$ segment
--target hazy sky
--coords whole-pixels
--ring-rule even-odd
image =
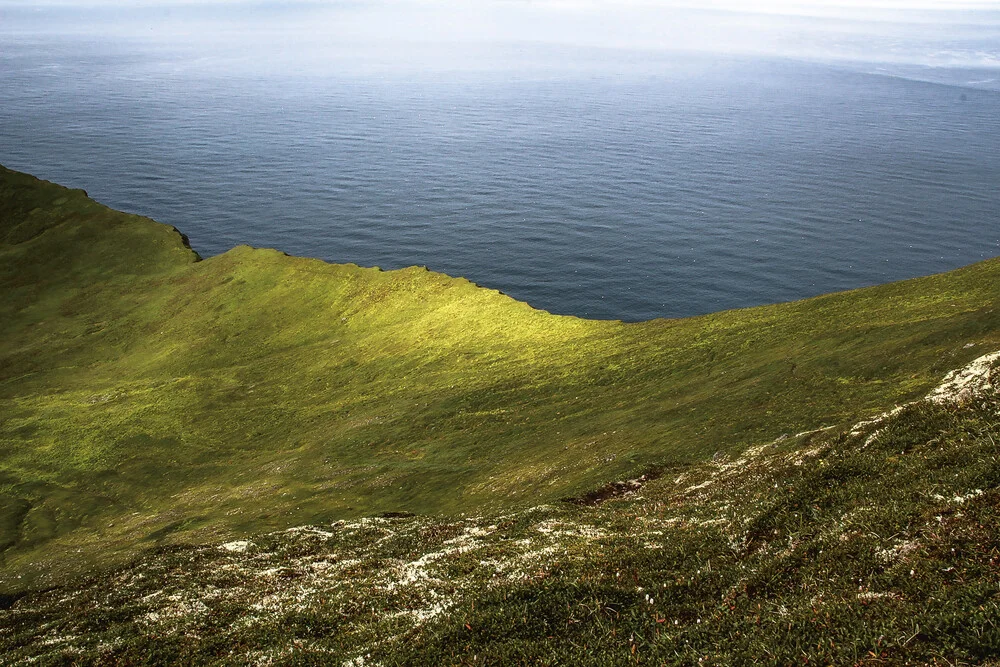
[[[293,52],[310,55],[338,48],[360,57],[366,50],[386,62],[415,63],[430,48],[444,67],[461,64],[468,56],[460,50],[504,43],[667,51],[695,51],[947,66],[1000,67],[1000,0],[765,0],[753,3],[730,0],[403,0],[297,0],[293,2],[242,0],[0,0],[0,34],[59,32],[162,42],[185,40],[211,46],[242,43],[261,52],[277,45],[284,57]]]
[[[507,4],[521,4],[573,6],[596,5],[619,6],[624,4],[695,7],[722,6],[729,8],[772,10],[776,8],[801,7],[862,7],[941,8],[996,7],[998,2],[988,0],[755,0],[750,2],[735,0],[516,0],[499,0]],[[108,5],[126,6],[147,5],[153,6],[223,4],[262,4],[261,0],[2,0],[0,4],[32,6],[47,5],[81,5],[85,6]],[[360,3],[352,0],[298,0],[297,4],[337,5],[350,4],[376,4],[375,0],[367,0]],[[396,0],[378,4],[442,4],[434,0]],[[485,0],[450,0],[450,4],[459,5],[483,4]]]
[[[0,7],[108,7],[125,8],[148,7],[187,7],[213,5],[310,5],[322,7],[370,6],[393,7],[448,7],[465,11],[491,6],[527,6],[538,8],[560,9],[564,11],[627,8],[668,8],[713,9],[758,13],[827,14],[834,13],[861,16],[880,10],[968,10],[983,9],[1000,10],[1000,0],[755,0],[750,2],[737,0],[308,0],[294,0],[290,2],[277,2],[273,0],[0,0]]]

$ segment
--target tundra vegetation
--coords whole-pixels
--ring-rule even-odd
[[[551,315],[474,284],[418,268],[390,271],[327,263],[244,247],[201,261],[176,229],[106,208],[77,192],[0,167],[0,663],[79,664],[739,664],[743,663],[1000,664],[999,401],[993,381],[1000,348],[1000,261],[988,260],[953,272],[796,302],[689,318],[625,324]]]

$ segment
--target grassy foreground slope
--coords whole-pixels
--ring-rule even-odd
[[[596,506],[561,504],[470,516],[369,518],[293,528],[215,545],[160,547],[130,564],[72,585],[26,595],[0,614],[0,664],[58,664],[337,665],[350,667],[404,665],[1000,665],[1000,399],[1000,352],[979,358],[928,397],[866,421],[810,432],[748,449],[741,456],[691,464]]]
[[[451,515],[526,507],[581,493],[650,468],[668,469],[743,449],[781,436],[869,414],[920,395],[949,370],[1000,344],[1000,261],[990,260],[950,273],[791,303],[683,319],[629,324],[554,316],[477,285],[417,268],[385,272],[241,247],[201,262],[173,228],[104,208],[77,192],[0,168],[0,549],[0,592],[48,584],[148,546],[216,540],[262,530],[396,511]]]

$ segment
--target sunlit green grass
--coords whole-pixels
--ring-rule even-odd
[[[453,515],[497,511],[556,501],[655,466],[670,468],[885,408],[921,394],[947,371],[1000,344],[1000,261],[990,260],[950,273],[791,303],[683,319],[626,324],[551,315],[469,282],[416,268],[392,271],[335,265],[242,246],[202,262],[171,227],[104,208],[76,192],[0,169],[0,546],[4,546],[0,591],[45,585],[158,544],[199,541],[390,511]]]

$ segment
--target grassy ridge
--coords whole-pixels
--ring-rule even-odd
[[[0,546],[4,547],[0,591],[42,584],[152,545],[204,540],[388,511],[452,514],[523,507],[577,494],[651,466],[672,467],[874,411],[914,397],[983,348],[966,344],[1000,347],[1000,262],[992,260],[946,274],[797,302],[684,319],[628,324],[554,316],[468,282],[416,268],[385,272],[241,247],[201,262],[173,228],[107,209],[76,192],[0,169]]]

